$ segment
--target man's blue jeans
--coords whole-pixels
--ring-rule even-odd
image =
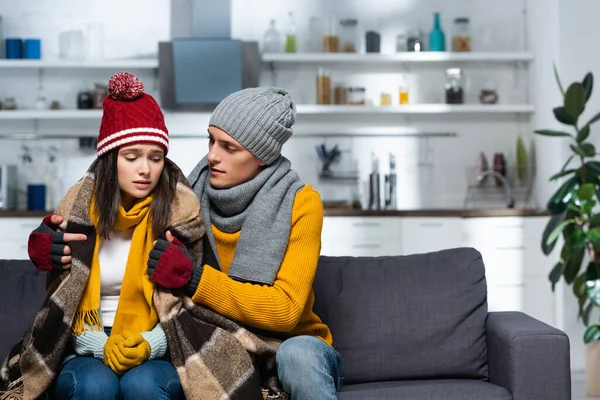
[[[74,357],[64,364],[55,383],[54,394],[58,400],[73,399],[103,400],[128,399],[150,400],[159,399],[185,399],[177,372],[174,367],[169,361],[161,360],[150,360],[128,371],[119,378],[115,373],[100,360],[92,357]]]
[[[312,336],[297,336],[284,341],[278,350],[276,355],[278,374],[284,390],[291,395],[291,400],[326,400],[337,399],[337,391],[341,390],[343,380],[342,361],[338,352],[322,340]]]

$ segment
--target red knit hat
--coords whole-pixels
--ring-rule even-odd
[[[163,113],[153,97],[144,93],[143,83],[133,74],[126,72],[119,72],[111,77],[108,84],[108,95],[103,102],[103,114],[98,138],[97,151],[97,156],[119,147],[136,143],[149,143],[156,144],[162,147],[166,154],[168,150],[168,132],[165,125]]]

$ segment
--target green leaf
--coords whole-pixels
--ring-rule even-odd
[[[585,326],[587,326],[589,325],[589,321],[590,315],[592,311],[595,307],[594,303],[591,302],[587,304],[583,313],[582,314],[582,320]]]
[[[598,325],[593,325],[589,327],[588,328],[584,334],[584,343],[587,344],[596,341],[600,338],[600,326]]]
[[[570,170],[565,170],[555,174],[548,180],[552,181],[556,180],[564,176],[566,176],[574,173],[578,171],[577,169],[568,169]]]
[[[561,169],[561,171],[567,170],[566,169],[569,164],[573,159],[575,156],[573,153],[567,160]]]
[[[552,130],[536,130],[535,133],[538,134],[546,136],[561,137],[574,137],[571,134],[564,132]]]
[[[591,143],[584,143],[580,145],[580,147],[585,155],[585,156],[589,157],[593,157],[595,154],[595,146]]]
[[[566,110],[564,107],[557,107],[553,109],[553,110],[555,118],[560,122],[564,124],[571,125],[575,125],[576,121]]]
[[[585,167],[591,171],[593,171],[596,175],[600,175],[600,162],[596,161],[587,161],[589,162],[585,163]]]
[[[588,230],[586,234],[589,240],[596,246],[600,246],[600,228],[594,228],[589,230]]]
[[[585,108],[586,100],[586,95],[585,90],[583,84],[578,82],[573,82],[568,88],[566,93],[564,97],[564,108],[567,113],[572,117],[574,121],[577,121],[579,117],[583,112]]]
[[[582,82],[584,89],[586,102],[588,101],[591,96],[593,87],[593,74],[589,71],[584,78]]]
[[[586,287],[588,296],[591,301],[598,307],[600,307],[600,279],[597,279],[592,281],[593,280],[586,281]]]
[[[599,267],[596,263],[590,262],[586,271],[585,278],[586,276],[586,282],[585,282],[587,294],[590,300],[598,307],[600,307],[600,280]]]
[[[591,183],[586,183],[582,185],[577,189],[577,194],[580,200],[589,200],[593,198],[595,194],[595,185]]]
[[[576,146],[572,144],[570,144],[570,146],[571,150],[581,157],[585,157],[587,156],[584,150],[584,149],[579,146]]]
[[[593,210],[597,203],[597,201],[593,199],[589,199],[591,200],[586,200],[582,202],[583,215],[584,214],[589,214]],[[594,190],[594,194],[595,196],[595,192]]]
[[[578,298],[578,315],[577,313],[578,319],[582,317],[584,311],[584,307],[587,302],[588,302],[587,294],[586,292],[583,296]]]
[[[562,84],[561,84],[557,69],[555,64],[553,67],[556,80],[557,83],[561,93],[564,97],[565,94]]]
[[[579,299],[587,293],[587,288],[586,284],[587,278],[586,272],[584,272],[577,276],[573,282],[572,287],[573,294]]]
[[[591,227],[598,225],[600,225],[600,213],[592,216],[588,221]]]
[[[552,214],[556,214],[561,213],[566,209],[566,205],[571,195],[571,192],[576,186],[579,182],[579,176],[574,176],[563,183],[561,186],[550,199],[547,204],[547,208]]]
[[[558,262],[553,268],[549,275],[549,279],[551,283],[552,290],[554,293],[555,289],[555,285],[557,284],[561,277],[563,272],[563,267],[562,263]]]
[[[562,222],[550,233],[547,239],[546,244],[549,246],[555,242],[563,231],[565,227],[571,224],[575,223],[575,221],[571,219]]]
[[[568,284],[571,284],[577,276],[581,268],[581,264],[585,253],[585,248],[583,245],[574,243],[567,241],[563,247],[564,251],[566,247],[566,251],[563,253],[565,261],[565,267],[563,273],[565,280]]]
[[[541,246],[542,251],[545,255],[549,255],[552,251],[555,246],[556,241],[552,242],[553,243],[548,244],[548,237],[555,229],[560,223],[564,221],[566,215],[566,211],[558,214],[552,215],[546,226],[542,235],[542,239]]]
[[[578,133],[576,139],[577,143],[581,143],[586,140],[589,136],[590,134],[590,129],[589,125],[585,125]]]
[[[600,112],[590,119],[590,120],[586,125],[586,126],[590,126],[597,121],[600,120]]]

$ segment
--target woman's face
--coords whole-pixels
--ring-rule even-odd
[[[208,130],[209,136],[209,152],[207,156],[210,174],[210,184],[215,188],[221,189],[233,187],[253,179],[260,171],[264,163],[224,131],[214,126],[210,126]]]
[[[118,182],[121,194],[121,204],[125,209],[129,209],[136,201],[149,195],[157,185],[163,170],[165,162],[165,156],[163,148],[154,144],[133,144],[133,145],[121,147],[118,151],[117,165],[118,177]]]

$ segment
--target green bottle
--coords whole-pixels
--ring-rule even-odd
[[[295,25],[292,12],[289,12],[289,17],[287,25],[285,29],[285,44],[284,48],[286,53],[296,53],[297,50],[296,45],[296,25]]]
[[[434,25],[432,30],[429,35],[430,45],[429,51],[445,51],[445,35],[441,27],[440,20],[440,16],[439,12],[434,12]]]

